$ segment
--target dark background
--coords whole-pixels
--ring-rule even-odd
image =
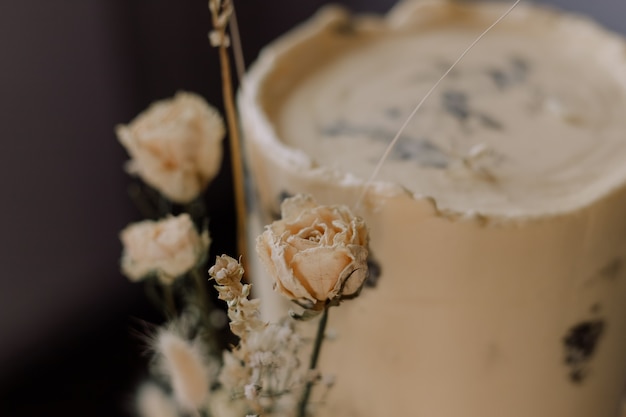
[[[143,376],[146,360],[141,336],[142,320],[153,323],[162,320],[145,299],[140,285],[130,283],[117,271],[121,248],[117,234],[127,223],[141,219],[125,193],[130,181],[121,168],[127,156],[113,134],[114,125],[127,122],[156,99],[172,96],[178,89],[196,91],[218,106],[221,101],[217,54],[208,44],[209,18],[206,0],[0,0],[0,185],[2,206],[0,231],[0,416],[130,416],[133,389]],[[240,0],[236,2],[246,61],[250,64],[262,46],[312,14],[325,0]],[[232,195],[227,164],[210,188],[209,213],[220,222],[212,222],[213,254],[234,253]],[[555,0],[546,2],[589,14],[613,29],[626,34],[626,2],[622,0]],[[386,11],[394,0],[339,1],[355,10]]]

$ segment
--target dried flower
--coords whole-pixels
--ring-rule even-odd
[[[145,182],[158,190],[169,199],[178,203],[188,203],[195,199],[215,176],[220,168],[222,156],[222,140],[225,134],[224,123],[217,110],[207,104],[200,96],[190,93],[179,92],[173,99],[163,100],[155,103],[137,117],[128,125],[121,125],[116,128],[117,137],[132,158],[127,165],[128,172],[140,176]]]
[[[239,262],[233,258],[222,254],[208,272],[217,283],[218,296],[227,303],[231,329],[240,339],[238,345],[231,351],[226,351],[223,356],[224,362],[218,379],[223,387],[235,397],[244,397],[250,410],[260,413],[269,410],[286,410],[285,406],[293,401],[287,394],[297,391],[304,383],[298,352],[303,342],[295,332],[293,320],[289,320],[276,324],[268,324],[260,319],[259,299],[249,299],[251,285],[240,283],[244,272]]]
[[[216,258],[215,264],[209,269],[209,273],[214,280],[221,286],[234,287],[238,293],[240,292],[242,287],[241,280],[244,274],[244,270],[239,261],[227,255],[223,255]]]
[[[137,412],[140,417],[178,417],[179,415],[174,401],[156,384],[151,382],[148,382],[143,384],[137,392],[136,403]]]
[[[175,216],[171,216],[159,221],[153,221],[147,220],[129,225],[119,234],[124,247],[124,251],[121,262],[122,273],[134,282],[154,272],[164,283],[171,283],[175,278],[184,274],[205,259],[210,241],[207,230],[199,235],[188,213]]]
[[[200,415],[204,416],[219,417],[243,417],[249,411],[244,401],[240,401],[239,398],[235,398],[226,390],[220,389],[212,392],[206,408]]]
[[[209,9],[211,13],[214,30],[209,33],[209,40],[212,46],[217,47],[222,47],[226,48],[230,46],[230,39],[226,32],[226,28],[234,10],[231,0],[209,0]]]
[[[227,35],[223,33],[223,31],[214,30],[209,33],[209,39],[211,46],[216,47],[230,47],[230,37]]]
[[[255,401],[258,397],[261,387],[257,385],[253,384],[248,384],[244,386],[244,395],[248,400]]]
[[[213,26],[217,29],[224,30],[226,27],[231,17],[233,10],[232,0],[209,0],[209,9],[211,13],[213,20]]]
[[[155,349],[158,354],[158,362],[160,370],[165,374],[171,383],[175,399],[180,406],[188,411],[196,410],[203,405],[209,392],[211,371],[203,355],[203,346],[199,340],[190,341],[183,338],[174,331],[169,329],[163,329],[158,333],[155,344]]]
[[[353,215],[346,206],[320,206],[309,196],[300,195],[285,200],[281,206],[282,218],[268,226],[257,240],[257,251],[262,262],[275,280],[275,289],[305,308],[316,310],[322,309],[328,302],[358,294],[367,276],[368,233],[364,221]]]
[[[241,283],[244,271],[239,262],[233,258],[226,255],[218,257],[214,266],[210,268],[209,273],[214,280],[219,284],[215,286],[218,292],[218,298],[225,301],[228,306],[228,315],[232,332],[244,341],[249,331],[259,329],[267,324],[260,319],[259,304],[261,300],[248,300],[251,288],[250,285]]]
[[[236,350],[235,352],[224,351],[223,356],[223,366],[219,375],[219,381],[228,391],[235,391],[239,388],[244,386],[249,383],[250,375],[250,370],[245,366],[245,362],[237,357],[240,356],[240,352]]]

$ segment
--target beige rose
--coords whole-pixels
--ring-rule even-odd
[[[322,309],[328,302],[357,294],[367,277],[368,234],[364,221],[353,215],[346,206],[320,206],[309,196],[297,196],[286,200],[281,205],[282,219],[269,224],[257,240],[257,251],[262,262],[275,280],[275,289],[304,307],[316,310]]]
[[[155,188],[172,201],[179,203],[187,203],[195,199],[215,176],[220,168],[222,156],[222,140],[225,134],[224,123],[217,110],[207,104],[200,96],[189,93],[180,92],[172,99],[164,100],[154,103],[145,111],[139,115],[128,125],[121,125],[116,128],[118,139],[132,157],[126,168],[129,173],[138,175],[148,184]]]
[[[121,264],[122,273],[133,281],[137,281],[150,274],[155,274],[165,283],[171,283],[176,278],[186,273],[203,260],[206,255],[210,241],[209,236],[206,230],[201,234],[198,233],[189,215],[185,213],[176,217],[172,216],[156,222],[148,220],[132,224],[125,228],[120,234],[124,249]]]

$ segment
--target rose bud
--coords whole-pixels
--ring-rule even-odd
[[[120,143],[126,148],[132,159],[127,163],[126,168],[129,173],[137,175],[145,182],[156,189],[171,201],[183,204],[193,201],[206,187],[219,171],[222,157],[222,140],[225,134],[224,123],[217,110],[207,104],[200,96],[189,93],[180,92],[172,99],[159,101],[153,104],[145,111],[139,115],[128,125],[117,126],[116,131]]]
[[[210,241],[207,229],[201,235],[197,231],[189,215],[185,213],[176,217],[171,216],[159,221],[152,221],[148,220],[130,224],[119,234],[124,248],[121,264],[122,273],[134,282],[152,274],[156,274],[163,283],[172,283],[174,279],[186,273],[205,259]]]

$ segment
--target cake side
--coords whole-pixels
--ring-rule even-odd
[[[457,207],[444,204],[445,197],[415,191],[401,181],[378,181],[367,189],[358,214],[364,217],[370,229],[372,270],[376,272],[360,297],[330,311],[330,327],[337,337],[323,347],[321,371],[337,375],[337,381],[319,415],[371,417],[394,415],[453,417],[613,417],[620,401],[626,369],[626,268],[626,187],[621,167],[604,171],[606,154],[620,153],[610,146],[589,159],[584,145],[571,155],[583,155],[589,166],[569,172],[575,177],[596,176],[604,186],[591,186],[588,193],[577,179],[560,191],[575,198],[571,201],[559,194],[547,207],[536,194],[529,200],[539,205],[519,209],[519,200],[500,210],[486,210],[478,205]],[[498,5],[457,6],[444,2],[406,2],[400,5],[408,13],[365,19],[363,36],[344,12],[328,11],[268,48],[251,71],[239,101],[249,162],[259,198],[258,215],[262,224],[276,217],[281,199],[290,194],[310,193],[321,203],[355,205],[367,176],[354,171],[362,155],[378,145],[365,132],[336,125],[337,136],[349,136],[355,143],[342,149],[336,143],[323,155],[344,157],[334,166],[313,155],[321,140],[312,137],[319,131],[318,114],[333,116],[344,110],[330,99],[293,114],[289,97],[301,88],[320,93],[326,90],[305,85],[353,50],[365,53],[371,45],[385,51],[387,36],[414,44],[411,39],[436,32],[440,39],[459,38],[455,29],[438,30],[450,17],[493,16]],[[584,20],[528,6],[522,9],[508,30],[505,26],[494,33],[514,45],[526,22],[549,22],[556,32],[566,31],[569,23],[578,31],[607,39],[607,49],[589,52],[609,63],[623,65],[623,42]],[[485,172],[479,181],[464,181],[463,164],[479,164],[468,169],[477,172],[486,156],[480,147],[461,158],[459,170],[445,175],[465,186],[447,190],[449,197],[465,196],[463,188],[495,188]],[[355,98],[355,103],[375,106],[419,97],[399,89],[380,88],[366,100]],[[462,99],[447,103],[457,114],[450,123],[443,123],[434,108],[429,114],[433,131],[441,129],[461,136]],[[539,135],[525,123],[521,114],[515,132],[490,132],[517,149],[516,142]],[[613,78],[606,94],[621,101],[624,90],[619,71],[601,72]],[[418,148],[429,165],[449,161],[451,152],[438,154],[426,145]],[[262,306],[268,318],[284,315],[288,306],[269,297]],[[257,268],[253,270],[256,286],[270,295],[272,282]],[[492,48],[475,50],[477,63],[492,62]],[[352,80],[347,76],[337,85],[328,75],[322,81],[333,92]],[[359,111],[363,122],[378,121],[376,111]],[[571,150],[559,140],[552,156],[562,158],[561,150]],[[331,62],[316,66],[324,57],[323,50],[333,51]],[[280,113],[294,124],[293,131],[280,124]],[[569,114],[557,106],[550,113],[557,119]],[[526,87],[519,85],[516,97],[528,97]],[[529,36],[536,43],[542,39],[531,26]],[[360,60],[355,69],[367,73],[368,68]],[[414,18],[429,24],[414,29]],[[594,123],[602,119],[603,114],[591,113]],[[621,103],[613,110],[619,115],[626,107]],[[488,121],[466,116],[481,126]],[[457,30],[477,30],[470,23]],[[624,142],[611,135],[608,144]],[[303,76],[290,72],[305,67]],[[470,86],[484,87],[482,78]],[[590,132],[577,140],[586,144]],[[579,47],[565,52],[580,55]],[[615,123],[615,132],[621,132],[621,123]],[[521,172],[538,177],[529,169]]]

